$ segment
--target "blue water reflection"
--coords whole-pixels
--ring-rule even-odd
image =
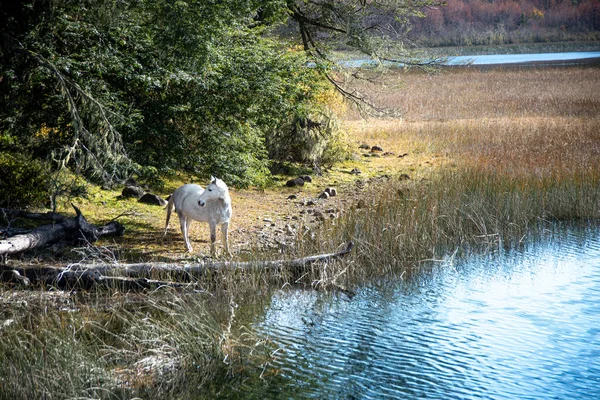
[[[527,54],[513,54],[491,55],[461,56],[451,57],[448,62],[449,65],[453,65],[469,63],[475,65],[506,64],[540,62],[557,62],[564,61],[581,60],[593,58],[600,58],[600,52],[563,52],[559,53],[549,53]]]
[[[528,63],[537,63],[542,62],[555,64],[563,62],[571,62],[579,60],[597,59],[600,58],[600,51],[593,52],[570,52],[548,53],[516,54],[477,55],[458,56],[448,57],[440,63],[443,65],[498,65]],[[353,60],[345,60],[338,63],[344,67],[355,68],[373,66],[377,66],[379,62],[369,59],[355,59]],[[391,63],[383,63],[391,65]]]
[[[527,399],[600,398],[600,230],[589,228],[554,231],[544,240],[519,251],[453,260],[431,266],[412,277],[399,282],[373,284],[359,290],[354,298],[296,290],[281,291],[274,296],[266,313],[254,326],[260,335],[274,341],[280,349],[272,367],[279,372],[278,377],[261,389],[270,398],[354,398]]]

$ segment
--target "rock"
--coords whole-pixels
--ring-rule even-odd
[[[286,182],[286,186],[290,187],[299,186],[303,186],[305,182],[303,178],[301,177],[300,177],[293,179],[289,180]]]
[[[324,192],[328,194],[329,197],[333,197],[337,195],[337,190],[335,188],[329,187],[325,189]]]
[[[365,199],[359,199],[359,200],[356,204],[356,208],[360,209],[365,208],[366,204],[367,203],[363,200]]]
[[[288,195],[287,200],[293,200],[297,199],[297,195],[293,194],[289,196]]]
[[[399,155],[398,154],[398,158],[402,158],[410,154],[408,153],[404,153]]]
[[[308,175],[304,175],[304,176],[299,177],[303,179],[305,183],[311,183],[312,181],[312,177]]]
[[[411,179],[409,175],[407,174],[401,174],[399,178],[399,180],[409,180]]]
[[[140,197],[138,201],[142,203],[147,204],[161,206],[163,207],[167,205],[167,201],[163,199],[157,195],[149,193],[145,193],[142,197]]]
[[[410,192],[411,191],[407,188],[403,188],[405,189],[397,189],[397,193],[398,197],[407,197]]]
[[[133,198],[140,199],[145,193],[144,189],[138,186],[126,186],[123,190],[121,196],[124,198]]]
[[[324,221],[325,219],[325,215],[320,211],[315,211],[313,215],[316,219],[316,220],[320,221]]]
[[[389,152],[385,152],[381,155],[384,156],[393,156],[394,154],[395,153],[391,152],[387,151]]]
[[[381,152],[383,151],[383,148],[379,146],[372,146],[371,149],[372,152],[378,151]]]
[[[356,175],[361,174],[361,171],[357,168],[355,168],[351,170],[350,173],[351,174]]]
[[[328,199],[330,197],[328,193],[325,191],[321,193],[318,197],[320,199]]]
[[[139,186],[135,178],[131,177],[130,177],[125,181],[125,185],[128,186]]]
[[[293,227],[288,224],[286,224],[285,229],[287,234],[292,236],[296,234],[296,229],[292,228]]]
[[[358,147],[361,149],[369,150],[372,147],[368,145],[369,144],[363,143]]]

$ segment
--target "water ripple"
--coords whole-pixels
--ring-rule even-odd
[[[255,327],[260,334],[271,339],[282,350],[273,365],[282,372],[266,390],[270,398],[378,399],[383,398],[494,399],[517,398],[521,399],[598,398],[600,393],[600,234],[597,227],[551,231],[549,240],[531,245],[521,250],[454,261],[453,268],[440,267],[410,281],[362,288],[352,300],[341,300],[326,294],[309,291],[282,291],[273,296],[270,307]]]

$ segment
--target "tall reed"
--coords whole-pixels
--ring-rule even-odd
[[[456,69],[436,75],[393,72],[383,77],[388,90],[380,91],[365,84],[364,89],[388,108],[404,110],[405,120],[373,120],[366,124],[359,121],[348,123],[358,141],[381,144],[386,150],[410,155],[400,160],[394,158],[378,161],[385,168],[411,174],[412,180],[391,179],[388,184],[377,185],[359,201],[362,207],[353,207],[342,220],[329,222],[310,245],[317,249],[330,247],[341,241],[353,240],[358,244],[353,267],[345,270],[347,283],[391,271],[407,272],[424,260],[437,260],[462,252],[517,245],[538,227],[551,220],[590,219],[600,218],[600,81],[595,67],[560,68]]]
[[[163,292],[137,295],[133,302],[125,295],[117,295],[110,301],[101,298],[96,304],[88,299],[82,302],[76,301],[62,311],[52,306],[45,310],[5,310],[0,334],[2,339],[0,343],[0,399],[123,398],[169,398],[218,392],[218,387],[212,387],[229,373],[230,366],[224,361],[231,350],[231,343],[223,330],[207,310],[203,301],[196,296],[184,296]]]
[[[372,201],[350,210],[343,219],[326,225],[311,244],[316,250],[328,248],[342,241],[353,240],[357,245],[352,269],[346,269],[345,284],[351,285],[355,282],[392,272],[409,272],[425,261],[441,260],[450,255],[516,246],[530,234],[550,221],[558,219],[562,220],[600,218],[600,172],[584,173],[580,171],[550,174],[542,177],[519,175],[508,176],[494,171],[472,167],[462,167],[453,170],[439,171],[426,182],[409,182],[395,178],[369,195]]]

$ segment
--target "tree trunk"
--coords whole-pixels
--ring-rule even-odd
[[[54,213],[37,214],[14,210],[1,209],[1,211],[5,216],[52,220],[58,223],[41,226],[29,232],[18,234],[0,241],[0,255],[13,254],[22,252],[58,242],[64,242],[77,244],[84,242],[94,243],[100,236],[110,235],[121,236],[125,229],[120,223],[113,221],[104,226],[96,227],[88,222],[77,207],[73,206],[76,212],[76,216],[72,218],[64,217]]]
[[[53,285],[68,287],[90,287],[100,284],[110,285],[123,284],[129,287],[153,287],[165,285],[178,287],[194,285],[193,280],[227,269],[246,270],[258,269],[270,271],[275,271],[282,268],[290,268],[294,270],[299,270],[318,262],[328,262],[339,259],[350,253],[353,247],[353,243],[349,242],[344,250],[334,253],[322,254],[287,260],[240,262],[205,262],[189,264],[161,263],[101,264],[78,264],[64,267],[32,266],[16,268],[0,265],[0,281],[22,284]],[[159,280],[153,279],[159,275],[168,279]]]
[[[51,212],[41,213],[35,213],[21,210],[17,210],[4,208],[0,208],[0,215],[6,219],[13,218],[21,218],[37,220],[41,220],[61,222],[69,218],[60,214]]]

